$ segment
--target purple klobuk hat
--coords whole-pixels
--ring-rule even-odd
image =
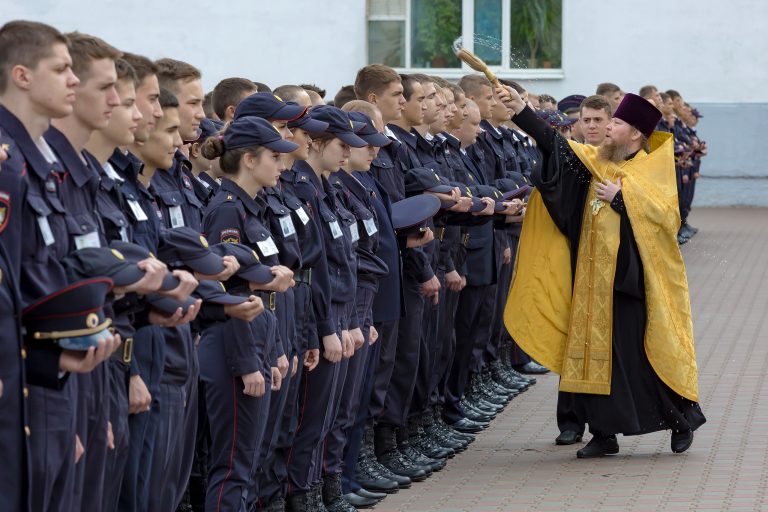
[[[638,95],[631,93],[627,93],[617,108],[613,116],[626,122],[634,127],[647,137],[650,137],[661,118],[662,114],[652,103]]]

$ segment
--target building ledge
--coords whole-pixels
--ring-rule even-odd
[[[502,70],[497,68],[491,67],[491,69],[499,78],[515,80],[561,80],[565,78],[564,69],[550,69],[546,68],[534,69],[510,69]],[[405,74],[416,73],[420,73],[430,75],[437,75],[449,80],[457,80],[469,73],[473,73],[474,70],[467,68],[396,68],[396,72]]]

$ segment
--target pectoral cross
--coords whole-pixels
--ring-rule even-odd
[[[600,209],[604,207],[605,206],[605,202],[598,198],[594,198],[590,203],[591,209],[592,207],[592,212],[593,216],[597,215],[599,213]]]

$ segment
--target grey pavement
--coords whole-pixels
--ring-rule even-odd
[[[700,401],[708,421],[697,433],[692,448],[683,455],[671,454],[668,431],[633,437],[619,437],[621,454],[597,460],[577,460],[574,453],[578,447],[557,447],[553,441],[558,433],[555,418],[557,375],[544,376],[535,387],[514,400],[466,452],[456,456],[445,469],[424,482],[389,497],[375,508],[376,512],[467,511],[671,511],[768,510],[768,291],[768,208],[708,208],[694,210],[689,221],[701,231],[683,250],[691,292],[700,380]]]

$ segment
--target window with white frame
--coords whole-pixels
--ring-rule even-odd
[[[481,57],[499,76],[526,78],[562,78],[561,62],[562,56],[562,0],[367,0],[368,12],[368,59],[370,63],[382,63],[403,71],[426,70],[448,77],[459,77],[469,69],[457,59],[452,50],[453,42],[460,37],[463,46]]]

